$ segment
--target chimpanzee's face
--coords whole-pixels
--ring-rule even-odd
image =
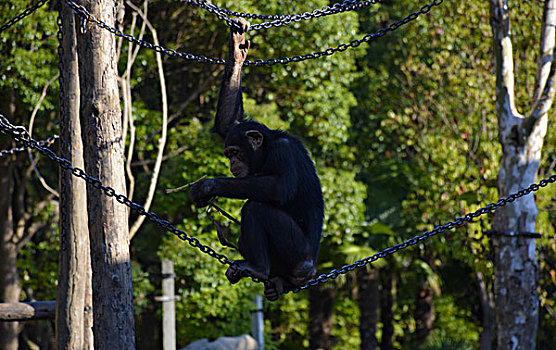
[[[246,154],[240,146],[230,145],[232,146],[227,146],[224,150],[224,155],[229,159],[230,163],[230,170],[234,177],[244,177],[249,175],[249,166],[247,160]]]
[[[241,123],[239,125],[231,129],[226,137],[225,143],[224,154],[230,161],[230,169],[234,177],[243,177],[256,174],[261,166],[261,159],[264,152],[262,148],[264,137],[260,131],[249,128],[243,131]]]

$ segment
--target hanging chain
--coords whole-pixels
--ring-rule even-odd
[[[2,157],[8,155],[12,155],[16,153],[17,152],[21,152],[27,150],[27,147],[16,147],[11,149],[5,150],[0,150],[0,157]],[[43,147],[48,147],[52,145],[59,137],[58,135],[54,135],[45,140],[37,141],[38,144]]]
[[[342,266],[340,269],[335,269],[326,274],[321,275],[308,282],[307,285],[300,287],[292,292],[297,292],[319,284],[324,283],[341,275],[358,268],[361,268],[369,264],[393,254],[401,250],[417,244],[429,238],[438,234],[461,226],[467,223],[471,223],[473,219],[488,213],[493,212],[520,198],[556,182],[556,173],[548,178],[540,180],[539,184],[533,184],[528,187],[506,197],[500,199],[495,203],[491,203],[473,212],[437,227],[432,230],[413,237],[366,258],[359,260],[352,264]]]
[[[138,39],[128,34],[123,33],[121,30],[111,26],[104,22],[95,18],[86,8],[72,0],[65,0],[65,1],[75,13],[81,17],[84,22],[84,26],[89,20],[101,28],[107,30],[113,34],[126,40],[129,42],[134,43],[142,47],[153,50],[160,53],[163,53],[169,56],[178,57],[186,60],[195,61],[199,63],[224,64],[227,62],[223,59],[217,58],[211,58],[201,55],[195,55],[187,53],[178,52],[172,49],[167,49],[159,45],[153,44],[144,40]]]
[[[134,202],[125,196],[117,193],[112,187],[103,185],[101,181],[85,173],[82,169],[73,167],[68,160],[57,156],[54,152],[46,147],[59,137],[55,136],[43,141],[37,141],[32,138],[23,126],[13,126],[4,116],[0,114],[0,131],[9,134],[17,142],[23,143],[23,147],[11,150],[1,151],[0,155],[10,154],[28,148],[32,148],[59,164],[62,169],[70,171],[72,175],[81,178],[94,187],[101,190],[109,197],[113,197],[120,203],[125,205],[140,215],[144,215],[150,220],[192,246],[216,259],[221,263],[227,265],[234,264],[225,255],[217,253],[214,249],[201,243],[197,238],[190,236],[153,212],[148,212],[141,205]],[[362,267],[393,254],[401,250],[422,242],[435,235],[461,226],[484,214],[492,212],[524,196],[556,182],[556,174],[511,195],[465,215],[407,240],[368,257],[316,277],[303,286],[292,291],[297,292],[320,284],[336,278],[341,275]],[[376,33],[367,35],[360,40],[355,40],[348,44],[342,44],[335,48],[330,48],[325,51],[289,58],[264,60],[247,61],[245,65],[273,65],[277,63],[284,63],[297,62],[308,59],[314,59],[340,51],[344,51],[350,47],[356,47],[365,42],[369,42],[399,28],[399,27],[416,19],[421,15],[429,12],[433,6],[439,6],[444,0],[440,0],[424,6],[417,12],[411,14],[403,19],[392,24],[386,28],[379,29]],[[70,0],[66,0],[67,4],[80,16],[86,21],[90,21],[120,37],[144,47],[166,54],[204,63],[224,64],[225,60],[205,57],[182,53],[137,39],[118,30],[95,18],[83,7]],[[36,4],[0,27],[0,33],[45,4],[49,0],[41,0]],[[287,21],[297,15],[279,17],[285,22],[279,25],[291,23]],[[62,53],[61,43],[62,37],[60,28],[57,36],[61,42],[57,52]],[[322,16],[326,14],[315,14],[312,18]],[[58,16],[58,25],[61,26],[61,18]],[[306,19],[304,13],[299,20]],[[345,0],[343,5],[351,2]],[[252,280],[264,282],[256,279]]]
[[[1,33],[13,25],[20,20],[26,17],[31,14],[39,8],[45,4],[50,0],[39,0],[36,4],[28,8],[18,15],[0,27],[0,33]]]
[[[368,43],[385,35],[389,32],[394,31],[403,25],[415,20],[421,15],[428,13],[433,7],[442,4],[444,0],[436,0],[429,4],[423,6],[419,11],[415,12],[385,28],[381,28],[374,33],[365,35],[362,39],[354,40],[347,44],[341,44],[334,48],[329,48],[324,51],[320,51],[299,56],[288,57],[277,59],[269,59],[265,60],[259,59],[252,61],[246,60],[244,66],[257,66],[281,64],[285,64],[293,62],[298,62],[310,59],[316,59],[325,56],[329,56],[337,52],[342,52],[350,48],[355,48],[365,42]],[[121,38],[145,48],[153,50],[167,55],[201,63],[220,64],[225,64],[226,60],[219,58],[211,58],[201,55],[195,55],[188,53],[178,52],[172,49],[168,49],[134,37],[119,30],[94,17],[86,8],[78,4],[73,0],[65,0],[68,5],[72,8],[74,12],[86,21],[90,21],[102,28]]]
[[[307,20],[320,17],[354,10],[372,5],[381,2],[381,0],[369,0],[363,1],[345,0],[341,3],[336,3],[331,6],[326,6],[321,9],[316,9],[311,12],[305,12],[301,14],[287,15],[263,15],[240,12],[223,9],[209,3],[205,0],[181,0],[184,2],[204,9],[212,13],[216,14],[219,19],[223,20],[230,26],[238,25],[229,16],[241,17],[251,19],[271,20],[271,21],[258,24],[254,24],[250,26],[249,31],[254,31],[287,25],[293,22],[299,22],[302,20]]]
[[[113,197],[120,203],[125,205],[140,215],[144,215],[150,220],[166,230],[174,234],[182,240],[187,242],[192,246],[198,249],[216,259],[221,263],[227,265],[233,264],[225,255],[217,253],[214,249],[201,243],[197,238],[188,236],[185,232],[175,227],[168,221],[162,218],[155,213],[146,211],[141,205],[132,201],[122,194],[118,194],[114,188],[102,184],[100,180],[93,177],[85,173],[82,169],[72,166],[70,161],[57,156],[56,153],[49,149],[40,145],[39,142],[30,137],[25,128],[21,126],[15,126],[10,123],[6,117],[0,114],[0,130],[8,134],[17,142],[23,143],[24,147],[35,149],[42,154],[58,164],[64,170],[69,171],[73,175],[84,180],[95,188],[101,190],[109,197]]]
[[[57,156],[53,151],[40,145],[38,141],[31,138],[24,127],[13,125],[0,113],[0,131],[7,133],[17,142],[23,143],[25,148],[33,148],[57,163],[62,169],[70,171],[72,175],[83,179],[95,188],[102,190],[107,196],[115,198],[118,202],[127,206],[140,215],[144,215],[150,220],[189,244],[216,259],[223,264],[228,265],[234,264],[225,255],[217,253],[214,249],[201,243],[197,238],[188,236],[187,234],[153,212],[148,212],[139,204],[133,202],[124,195],[118,193],[111,187],[103,185],[101,181],[85,173],[82,169],[73,167],[68,160]],[[352,264],[345,265],[338,269],[334,269],[311,280],[305,285],[291,291],[296,293],[300,291],[329,281],[349,272],[391,255],[399,251],[424,241],[438,234],[461,226],[467,223],[471,223],[473,219],[494,211],[524,196],[556,182],[556,173],[548,178],[542,180],[537,184],[533,184],[526,188],[499,200],[495,203],[491,203],[473,212],[437,227],[384,250],[366,258],[359,260]],[[250,276],[255,282],[267,282],[254,278]]]
[[[359,46],[364,42],[368,43],[384,36],[389,32],[393,32],[403,25],[404,25],[417,19],[420,15],[427,14],[435,6],[442,4],[444,0],[439,0],[423,6],[419,11],[415,12],[385,28],[381,28],[374,33],[365,35],[362,39],[352,41],[346,44],[341,44],[334,48],[329,48],[324,51],[320,51],[303,55],[276,59],[269,59],[265,61],[260,59],[252,61],[246,61],[245,65],[252,65],[257,66],[268,65],[272,66],[278,63],[285,64],[292,62],[298,62],[310,59],[316,59],[325,56],[329,56],[337,52],[343,52],[350,48],[354,48]]]

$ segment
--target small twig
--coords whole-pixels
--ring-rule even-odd
[[[235,218],[230,214],[215,204],[213,200],[209,203],[209,207],[213,208],[218,211],[222,215],[233,222],[238,225],[241,225],[240,221]]]
[[[165,193],[168,194],[180,191],[198,183],[203,180],[204,180],[208,177],[207,175],[203,175],[202,177],[192,182],[177,188],[171,189],[167,189],[166,188]]]

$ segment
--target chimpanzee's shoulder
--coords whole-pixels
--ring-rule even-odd
[[[294,147],[300,147],[304,148],[303,144],[301,140],[295,136],[285,131],[279,130],[272,130],[272,131],[274,138],[274,142],[277,144],[284,145],[288,145]]]

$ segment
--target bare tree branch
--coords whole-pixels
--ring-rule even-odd
[[[490,0],[490,18],[493,36],[493,41],[496,63],[496,92],[497,110],[509,114],[516,118],[520,118],[524,117],[517,111],[515,104],[515,86],[514,68],[509,11],[508,7],[505,0]],[[510,125],[502,125],[502,128],[512,127]]]
[[[165,161],[174,157],[182,153],[191,147],[188,145],[184,145],[164,156],[163,155],[162,161]],[[150,165],[155,163],[156,161],[157,160],[149,159],[145,159],[147,160],[137,161],[133,163],[132,164],[133,167]]]
[[[556,22],[556,0],[546,0],[543,13],[543,21],[541,31],[541,38],[539,52],[539,59],[536,76],[535,85],[535,90],[533,96],[534,100],[530,114],[531,116],[538,115],[537,111],[550,109],[545,105],[552,103],[554,80],[554,62],[555,52]],[[549,103],[546,98],[550,99]]]
[[[45,97],[49,87],[52,83],[58,79],[59,75],[60,74],[56,74],[56,76],[46,83],[42,91],[38,101],[34,108],[34,109],[31,115],[29,127],[29,135],[32,136],[34,121],[37,113]],[[58,198],[59,198],[59,193],[47,184],[46,181],[39,171],[36,165],[31,149],[29,149],[28,152],[31,163],[35,173],[43,187],[49,192]]]
[[[144,208],[148,211],[152,203],[161,166],[164,149],[166,143],[167,133],[168,108],[166,88],[163,68],[162,57],[160,53],[156,51],[156,55],[161,91],[162,113],[162,130],[161,135],[158,141],[158,151],[155,165],[153,169],[148,193],[145,201]],[[151,33],[155,45],[159,45],[156,31],[149,21],[145,13],[128,1],[127,4],[142,17],[144,23],[146,23]],[[144,221],[145,217],[140,215],[130,230],[130,240],[135,235]]]
[[[128,47],[128,55],[126,69],[120,81],[122,85],[122,96],[124,103],[124,124],[123,122],[124,131],[123,135],[127,138],[127,131],[129,126],[130,136],[130,140],[126,160],[126,173],[128,177],[129,184],[128,189],[128,198],[133,199],[135,184],[135,179],[131,169],[131,163],[134,150],[136,129],[133,120],[132,98],[131,91],[131,69],[136,59],[140,47],[138,45],[134,48],[131,42]],[[139,33],[139,38],[143,38],[146,26],[144,22],[141,26]],[[131,30],[133,32],[135,28],[137,12],[132,13],[133,16]],[[147,9],[148,1],[144,1],[145,12]]]
[[[49,195],[43,200],[24,213],[17,222],[14,240],[14,242],[18,251],[29,241],[40,228],[44,227],[47,223],[40,221],[35,222],[29,226],[28,225],[34,214],[43,210],[53,199],[55,195]]]

